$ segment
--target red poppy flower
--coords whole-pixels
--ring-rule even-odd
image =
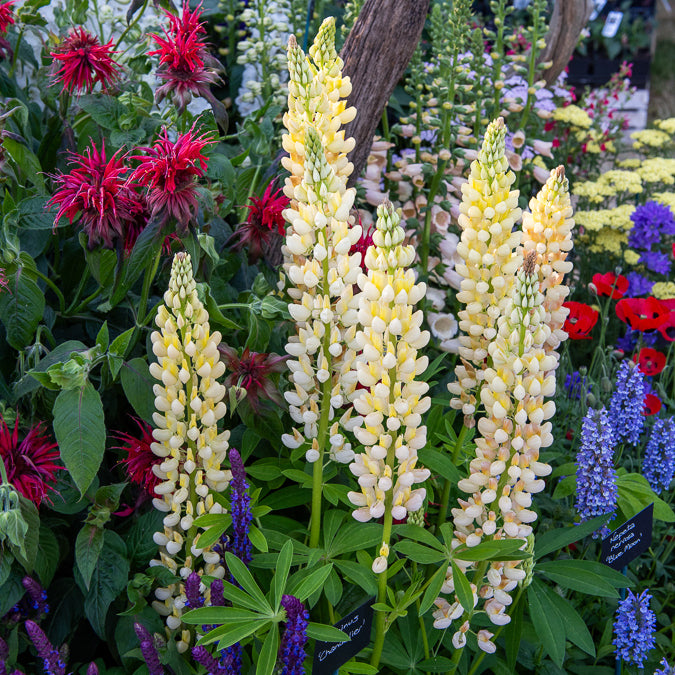
[[[663,338],[671,342],[675,341],[675,299],[667,299],[659,301],[668,311],[662,323],[658,327],[657,329]]]
[[[141,148],[146,154],[133,157],[140,160],[140,165],[134,170],[129,180],[148,188],[147,201],[153,218],[160,215],[164,221],[172,216],[176,219],[181,231],[186,232],[189,220],[195,215],[197,208],[197,187],[195,179],[203,176],[207,167],[207,159],[201,152],[209,144],[215,142],[204,135],[198,136],[194,135],[194,127],[184,134],[179,135],[175,143],[170,140],[165,126],[160,137],[152,147]]]
[[[646,416],[650,416],[658,413],[662,407],[662,403],[658,396],[648,393],[644,399],[644,406],[642,414]]]
[[[94,86],[99,81],[105,89],[119,74],[119,65],[112,58],[112,38],[106,45],[101,45],[97,37],[90,34],[82,27],[74,27],[59,45],[56,51],[51,53],[55,60],[55,64],[61,64],[55,75],[56,81],[60,81],[69,93],[91,92]]]
[[[18,440],[19,418],[17,414],[14,428],[11,433],[3,417],[0,414],[0,455],[5,465],[8,480],[20,494],[38,506],[46,499],[50,501],[47,495],[49,491],[55,491],[53,486],[56,482],[56,471],[64,470],[57,462],[60,456],[57,443],[52,441],[46,431],[46,425],[41,422],[31,428],[22,440]]]
[[[666,363],[666,355],[652,348],[642,348],[638,354],[633,357],[633,361],[638,364],[639,370],[646,375],[651,376],[656,375],[663,371]]]
[[[160,55],[160,66],[156,74],[166,82],[159,87],[156,93],[156,101],[160,101],[168,94],[173,94],[173,101],[181,114],[194,95],[207,98],[213,104],[215,100],[210,91],[209,85],[220,81],[216,71],[221,65],[207,53],[205,43],[201,41],[201,35],[206,33],[203,23],[199,21],[202,11],[200,5],[191,13],[187,3],[184,2],[181,17],[165,11],[169,24],[168,30],[164,28],[165,36],[151,35],[159,49],[149,52],[149,56]]]
[[[162,462],[162,458],[154,454],[151,449],[151,445],[154,441],[151,426],[137,418],[131,417],[139,428],[140,438],[121,431],[114,431],[111,435],[123,445],[112,447],[126,452],[126,457],[121,461],[125,466],[130,480],[143,488],[149,496],[155,497],[154,487],[161,481],[153,472],[153,466]]]
[[[644,331],[656,329],[663,323],[666,318],[668,311],[666,307],[660,301],[651,296],[646,298],[624,298],[619,300],[616,306],[616,313],[619,318],[630,326],[633,330]]]
[[[284,364],[288,357],[272,354],[251,352],[246,347],[240,357],[237,350],[221,343],[219,350],[223,356],[224,363],[230,373],[224,381],[225,386],[229,388],[234,387],[246,390],[245,400],[247,400],[254,412],[259,413],[262,409],[260,399],[264,398],[272,401],[278,405],[283,405],[284,400],[279,393],[278,388],[270,378],[270,374],[282,372],[285,368]]]
[[[564,329],[568,334],[571,339],[591,339],[590,332],[595,325],[599,317],[599,313],[588,305],[583,303],[573,301],[569,301],[562,304],[569,309],[569,314],[565,321]]]
[[[629,281],[625,276],[621,275],[616,276],[613,272],[609,272],[604,274],[593,274],[593,283],[597,290],[598,296],[607,296],[613,299],[617,299],[623,297],[627,291],[629,286]]]
[[[272,193],[276,181],[271,181],[261,198],[253,196],[249,198],[251,205],[247,205],[249,212],[246,222],[241,224],[233,234],[228,241],[236,252],[247,246],[248,250],[248,261],[252,264],[261,258],[271,246],[274,240],[285,234],[285,221],[283,217],[283,210],[289,206],[289,199],[284,194],[281,188]]]
[[[8,0],[4,2],[0,2],[0,35],[5,33],[10,25],[14,24],[15,20],[12,11],[12,7],[15,3],[15,0]]]
[[[143,208],[137,195],[130,189],[124,176],[130,170],[124,163],[125,155],[119,156],[119,150],[108,161],[103,143],[100,153],[93,143],[91,148],[87,148],[84,156],[72,153],[69,165],[75,167],[69,174],[60,174],[53,177],[55,182],[60,188],[49,200],[48,205],[59,204],[59,210],[55,219],[55,225],[64,214],[71,224],[78,213],[81,213],[81,224],[88,237],[88,245],[91,250],[96,244],[101,243],[108,248],[112,248],[114,239],[118,237],[124,237],[125,223],[136,219]]]

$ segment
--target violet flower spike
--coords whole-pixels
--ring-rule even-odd
[[[65,675],[65,671],[66,665],[58,651],[52,645],[43,630],[33,621],[27,620],[24,625],[26,630],[38,653],[39,657],[43,659],[43,666],[45,675]]]
[[[9,656],[9,650],[6,642],[0,637],[0,675],[7,675],[6,666],[7,668],[6,660]]]
[[[309,619],[309,615],[303,603],[296,597],[289,595],[282,595],[281,604],[286,611],[286,626],[279,650],[279,657],[282,663],[281,675],[304,675],[305,646],[307,641],[306,631]]]
[[[231,675],[232,671],[225,669],[221,665],[208,651],[204,646],[197,646],[192,649],[192,655],[194,660],[196,661],[206,669],[209,675]]]
[[[225,606],[224,589],[223,579],[215,578],[212,582],[210,588],[210,605],[214,607],[219,606]]]
[[[91,662],[86,672],[86,675],[99,675],[99,670],[97,665],[93,662]]]
[[[144,659],[148,667],[149,675],[164,675],[164,670],[159,660],[159,656],[152,637],[147,629],[141,624],[135,621],[134,629],[139,639],[141,651]]]
[[[46,591],[36,580],[29,576],[25,576],[22,580],[22,584],[28,593],[32,602],[33,609],[37,611],[38,614],[47,614],[49,611],[49,606],[47,602],[47,595]]]
[[[229,452],[229,456],[232,474],[231,488],[231,512],[233,528],[233,535],[229,550],[245,564],[250,563],[252,556],[252,548],[249,536],[249,530],[252,517],[250,505],[250,497],[247,491],[249,485],[246,480],[246,473],[239,452],[232,447]]]
[[[199,574],[196,572],[192,572],[187,578],[185,584],[186,606],[192,609],[202,607],[204,603],[204,599],[201,595],[200,590],[201,579]]]

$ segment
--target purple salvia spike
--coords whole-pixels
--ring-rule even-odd
[[[46,635],[36,623],[28,619],[25,623],[25,628],[41,659],[47,660],[51,655],[53,648]]]
[[[246,480],[246,473],[239,453],[235,448],[231,448],[229,454],[231,469],[233,477],[231,483],[231,513],[233,528],[233,536],[229,550],[246,564],[251,561],[252,549],[249,537],[249,530],[252,517],[250,506],[250,497],[247,491],[249,486]]]
[[[99,675],[99,671],[97,665],[93,662],[91,662],[86,672],[86,675]]]
[[[240,453],[235,448],[231,448],[229,452],[229,457],[231,466],[232,478],[233,476],[232,482],[240,485],[245,482],[246,475]]]
[[[164,670],[159,660],[159,656],[152,637],[147,629],[140,623],[134,621],[134,629],[139,639],[141,651],[149,671],[149,675],[164,675]]]
[[[11,675],[24,675],[26,674],[16,668],[12,673]]]
[[[196,661],[206,669],[209,675],[230,675],[230,671],[223,669],[217,660],[202,646],[197,646],[192,649],[192,655],[195,661]]]
[[[201,580],[199,574],[196,572],[192,572],[187,578],[185,582],[185,591],[187,600],[186,605],[192,609],[202,607],[204,603],[204,600],[200,593],[200,584]]]
[[[210,588],[210,602],[211,606],[225,606],[224,589],[223,579],[215,578],[212,582]]]
[[[47,614],[49,611],[49,607],[47,603],[47,593],[37,581],[29,576],[25,576],[22,580],[22,584],[28,593],[32,603],[32,607],[40,614]]]
[[[307,640],[306,630],[308,625],[309,615],[303,603],[296,597],[289,595],[282,595],[281,604],[286,611],[286,625],[279,651],[279,657],[282,663],[281,675],[304,675],[305,671],[303,665],[306,655],[304,650]]]
[[[7,675],[7,668],[6,660],[9,655],[9,650],[7,645],[5,641],[0,637],[0,675]]]

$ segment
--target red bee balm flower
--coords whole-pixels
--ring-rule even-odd
[[[0,35],[6,33],[9,26],[15,23],[15,20],[12,11],[12,7],[15,3],[15,0],[8,0],[4,2],[0,2]]]
[[[633,361],[638,364],[639,370],[646,375],[651,376],[657,375],[665,369],[666,359],[666,355],[652,348],[642,348],[638,354],[633,357]]]
[[[195,178],[203,177],[207,166],[207,159],[202,153],[203,148],[213,142],[204,135],[195,137],[192,129],[178,137],[174,144],[169,138],[165,127],[162,134],[152,147],[140,148],[147,153],[133,158],[140,160],[140,164],[133,172],[130,178],[130,183],[138,183],[148,189],[147,200],[153,218],[161,214],[164,220],[172,216],[178,221],[179,229],[186,232],[189,221],[197,210],[197,192]]]
[[[112,39],[106,45],[101,45],[97,37],[90,34],[82,27],[74,27],[59,45],[56,51],[51,53],[55,60],[55,65],[60,62],[60,66],[55,76],[55,81],[60,81],[69,93],[91,92],[96,82],[100,82],[105,89],[119,74],[119,65],[112,58]]]
[[[624,298],[619,301],[616,306],[616,313],[620,320],[628,324],[633,330],[644,331],[658,329],[662,323],[666,320],[668,312],[668,308],[657,299],[651,296],[646,298]]]
[[[238,251],[245,247],[248,247],[248,261],[252,264],[261,258],[270,247],[274,239],[285,234],[285,223],[282,213],[289,205],[289,199],[283,193],[281,188],[273,192],[276,181],[272,181],[267,187],[261,199],[252,195],[249,199],[252,205],[247,205],[249,212],[246,222],[241,224],[233,234],[228,243],[232,244],[234,250]]]
[[[592,279],[599,296],[608,296],[613,299],[622,298],[628,290],[629,282],[625,276],[621,275],[616,276],[613,272],[609,272],[605,274],[594,274]]]
[[[47,498],[48,491],[55,491],[53,486],[57,479],[55,473],[64,468],[55,462],[60,457],[56,442],[52,441],[46,432],[45,424],[41,422],[31,428],[22,440],[18,441],[19,419],[17,414],[14,428],[11,433],[3,417],[0,415],[0,454],[7,470],[8,481],[13,484],[18,492],[38,506]]]
[[[569,314],[565,321],[564,329],[568,334],[571,339],[591,339],[590,332],[595,325],[599,317],[599,313],[589,306],[583,303],[573,301],[569,301],[562,304],[569,309]]]
[[[214,100],[208,86],[220,81],[214,67],[207,67],[206,62],[211,66],[220,65],[206,52],[206,44],[199,38],[206,32],[200,19],[201,13],[201,6],[190,13],[188,4],[184,2],[181,17],[165,12],[170,24],[169,29],[164,29],[165,37],[151,35],[159,49],[149,52],[149,55],[160,55],[160,66],[156,74],[166,82],[159,87],[156,93],[156,101],[161,101],[168,93],[173,93],[173,101],[181,114],[194,95],[204,97],[210,101]]]
[[[113,447],[125,452],[127,456],[122,461],[125,465],[130,480],[143,488],[149,496],[155,497],[154,487],[161,481],[153,472],[153,466],[162,462],[164,460],[152,452],[151,445],[154,441],[152,434],[152,428],[146,423],[139,419],[132,417],[139,428],[140,438],[120,431],[113,432],[112,436],[123,445]]]
[[[125,176],[129,168],[124,163],[125,156],[119,156],[119,151],[107,161],[104,144],[100,152],[93,143],[91,148],[87,148],[84,155],[71,154],[69,165],[76,167],[68,174],[60,174],[53,177],[55,182],[60,188],[49,201],[48,205],[59,204],[59,210],[55,219],[55,225],[64,214],[71,224],[78,213],[81,213],[81,224],[88,237],[88,244],[90,249],[100,242],[107,248],[113,248],[113,240],[117,237],[124,237],[125,224],[133,221],[143,208],[137,195],[129,188]]]
[[[268,377],[273,373],[282,372],[285,368],[284,364],[288,357],[272,354],[251,352],[246,347],[240,357],[235,349],[221,344],[218,349],[223,356],[224,363],[230,372],[224,383],[227,388],[238,387],[246,390],[246,398],[254,412],[258,413],[262,410],[260,398],[265,398],[272,401],[278,405],[283,405],[284,400],[279,393],[277,387]]]

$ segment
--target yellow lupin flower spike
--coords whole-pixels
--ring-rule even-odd
[[[455,270],[463,277],[457,299],[466,307],[459,311],[459,326],[465,335],[460,336],[460,354],[463,364],[456,367],[457,380],[448,387],[455,397],[451,402],[452,408],[461,409],[466,417],[475,413],[476,401],[473,390],[481,378],[489,342],[496,336],[498,319],[512,290],[516,272],[522,261],[517,249],[521,234],[513,228],[520,218],[521,210],[517,207],[519,191],[509,189],[515,180],[515,174],[509,170],[505,152],[505,139],[506,129],[502,117],[489,124],[477,161],[472,162],[468,181],[462,185],[462,198],[458,223],[463,231],[456,251],[465,263],[456,265]]]
[[[421,331],[422,311],[414,312],[413,307],[425,295],[426,287],[423,283],[415,284],[414,272],[409,268],[415,257],[414,247],[402,245],[405,236],[398,216],[390,202],[386,201],[377,208],[378,217],[372,245],[368,248],[365,259],[369,274],[359,274],[359,321],[363,327],[357,334],[352,346],[361,353],[356,363],[359,382],[365,387],[354,400],[354,408],[361,416],[362,424],[354,429],[354,434],[364,446],[365,452],[356,456],[349,468],[358,479],[362,492],[349,492],[349,500],[357,507],[352,515],[361,522],[384,516],[384,534],[380,553],[373,563],[375,573],[383,572],[387,566],[392,519],[400,520],[421,508],[425,495],[425,488],[412,489],[414,485],[424,482],[431,474],[427,469],[417,466],[417,451],[426,444],[426,427],[421,424],[422,416],[430,407],[430,398],[423,396],[428,390],[427,383],[414,379],[424,372],[428,364],[427,356],[418,357],[418,350],[426,345],[429,339],[428,331]]]
[[[208,313],[198,297],[189,253],[177,253],[174,258],[169,285],[155,320],[158,330],[151,334],[153,352],[159,361],[150,364],[150,374],[161,383],[154,385],[155,405],[152,452],[164,460],[152,470],[162,481],[154,490],[159,496],[153,500],[154,507],[164,513],[163,530],[154,534],[154,541],[160,548],[159,559],[150,563],[164,566],[184,580],[195,570],[221,578],[225,575],[218,553],[198,547],[196,517],[205,513],[222,513],[223,509],[213,498],[209,490],[220,492],[226,489],[231,478],[231,471],[220,468],[228,449],[229,431],[218,432],[217,423],[227,413],[224,401],[225,387],[217,381],[224,374],[225,368],[219,357],[220,332],[210,332]],[[166,588],[158,588],[153,606],[165,618],[169,631],[180,630],[182,623],[181,616],[185,601],[183,584],[174,584]],[[178,651],[187,651],[189,644],[181,637],[177,642]]]
[[[573,245],[572,234],[574,223],[569,193],[569,187],[563,166],[559,166],[551,172],[547,181],[536,196],[530,202],[531,213],[523,212],[523,236],[522,241],[524,252],[535,251],[537,255],[536,262],[538,266],[540,289],[544,294],[544,308],[547,314],[545,320],[552,333],[546,344],[548,351],[553,353],[568,336],[562,329],[569,310],[562,306],[569,292],[569,287],[562,283],[564,275],[572,271],[572,263],[566,260],[567,256]]]

